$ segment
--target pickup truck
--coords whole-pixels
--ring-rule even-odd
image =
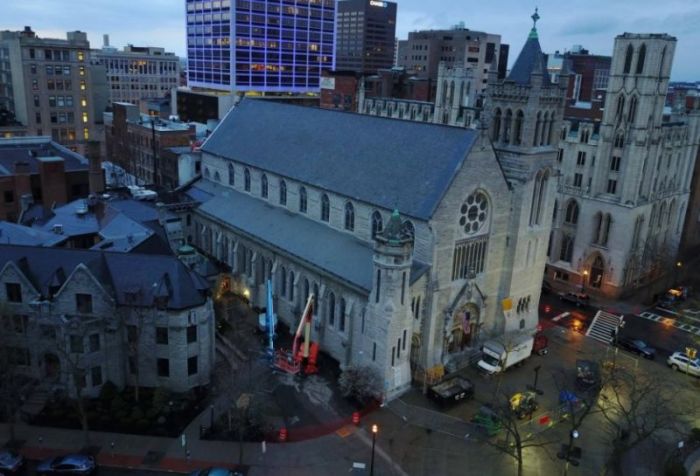
[[[451,404],[464,400],[473,398],[474,394],[474,387],[472,383],[469,379],[460,376],[457,376],[446,379],[438,384],[429,387],[427,396],[433,400],[441,406],[445,406]]]

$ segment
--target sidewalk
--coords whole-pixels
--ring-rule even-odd
[[[70,452],[86,451],[94,453],[99,465],[110,467],[147,470],[155,470],[186,474],[194,470],[212,466],[237,467],[239,460],[239,444],[235,442],[188,440],[185,448],[178,439],[100,432],[90,432],[89,445],[84,448],[82,431],[32,426],[18,423],[15,428],[17,441],[23,442],[18,451],[29,459],[38,460]],[[266,443],[265,454],[261,443],[243,443],[243,466],[249,468],[248,475],[299,474],[330,475],[348,473],[354,461],[369,465],[371,438],[365,428],[352,426],[314,440],[292,443]],[[376,449],[375,468],[378,474],[397,474],[403,476],[407,474],[393,462],[378,442]],[[9,425],[0,423],[0,431],[6,443],[9,438]]]

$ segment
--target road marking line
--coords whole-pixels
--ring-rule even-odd
[[[565,312],[558,315],[553,318],[552,319],[553,322],[557,322],[563,318],[567,317],[571,314],[569,312]]]

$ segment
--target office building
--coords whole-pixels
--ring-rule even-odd
[[[95,117],[93,105],[92,70],[89,59],[89,44],[86,33],[80,31],[68,32],[66,39],[39,38],[29,26],[22,31],[0,31],[0,108],[9,111],[15,121],[27,127],[27,135],[50,136],[57,142],[82,154],[86,153],[86,144],[95,134]]]
[[[180,73],[179,58],[172,53],[166,52],[163,48],[153,47],[141,47],[128,45],[121,51],[109,46],[109,37],[105,35],[105,44],[101,50],[95,50],[91,53],[95,59],[105,67],[109,89],[109,103],[120,102],[129,102],[140,106],[141,100],[151,98],[161,98],[169,95],[171,90],[178,86]]]
[[[340,71],[353,71],[361,73],[374,73],[380,69],[391,68],[394,63],[395,35],[397,7],[397,3],[380,0],[341,0],[337,6],[336,55],[336,69]]]
[[[436,82],[441,61],[447,67],[466,67],[473,70],[473,81],[477,92],[482,92],[486,87],[489,68],[492,63],[497,62],[498,79],[504,78],[507,70],[508,52],[508,45],[502,44],[500,35],[469,30],[460,25],[447,30],[429,30],[410,32],[407,40],[399,40],[399,50],[398,65],[420,76],[429,78]]]
[[[285,4],[273,1],[223,0],[210,1],[186,0],[188,75],[188,86],[193,87],[240,92],[252,91],[267,92],[318,92],[321,69],[334,69],[335,0],[300,0],[293,4]]]

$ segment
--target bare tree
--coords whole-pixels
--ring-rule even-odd
[[[547,438],[543,432],[533,432],[528,423],[520,420],[512,408],[508,395],[502,393],[497,397],[495,405],[489,407],[493,412],[494,424],[501,430],[495,438],[485,440],[488,445],[514,458],[516,462],[518,476],[522,476],[524,469],[524,450],[530,448],[537,448],[545,450],[557,440]]]
[[[140,351],[143,344],[142,338],[144,327],[148,324],[153,324],[155,319],[147,319],[154,311],[139,305],[142,298],[142,289],[126,293],[126,297],[127,305],[121,311],[123,316],[122,321],[126,327],[127,333],[128,363],[127,374],[132,374],[134,377],[134,400],[139,403],[140,395],[140,373],[141,361],[143,356]]]
[[[20,378],[19,380],[20,370],[18,367],[21,363],[28,364],[28,353],[23,349],[19,349],[15,347],[11,331],[13,315],[8,306],[4,303],[0,303],[0,325],[5,328],[0,331],[0,383],[0,400],[2,407],[2,412],[4,412],[8,422],[11,442],[15,440],[15,427],[16,415],[21,405]],[[21,362],[23,357],[27,359],[25,362]]]
[[[699,413],[693,404],[693,395],[674,385],[667,379],[662,380],[639,372],[631,372],[618,368],[610,377],[601,395],[598,406],[607,424],[607,431],[610,436],[612,450],[606,463],[606,471],[621,475],[621,464],[624,456],[654,436],[661,436],[669,432],[685,433],[688,428],[688,420]]]

